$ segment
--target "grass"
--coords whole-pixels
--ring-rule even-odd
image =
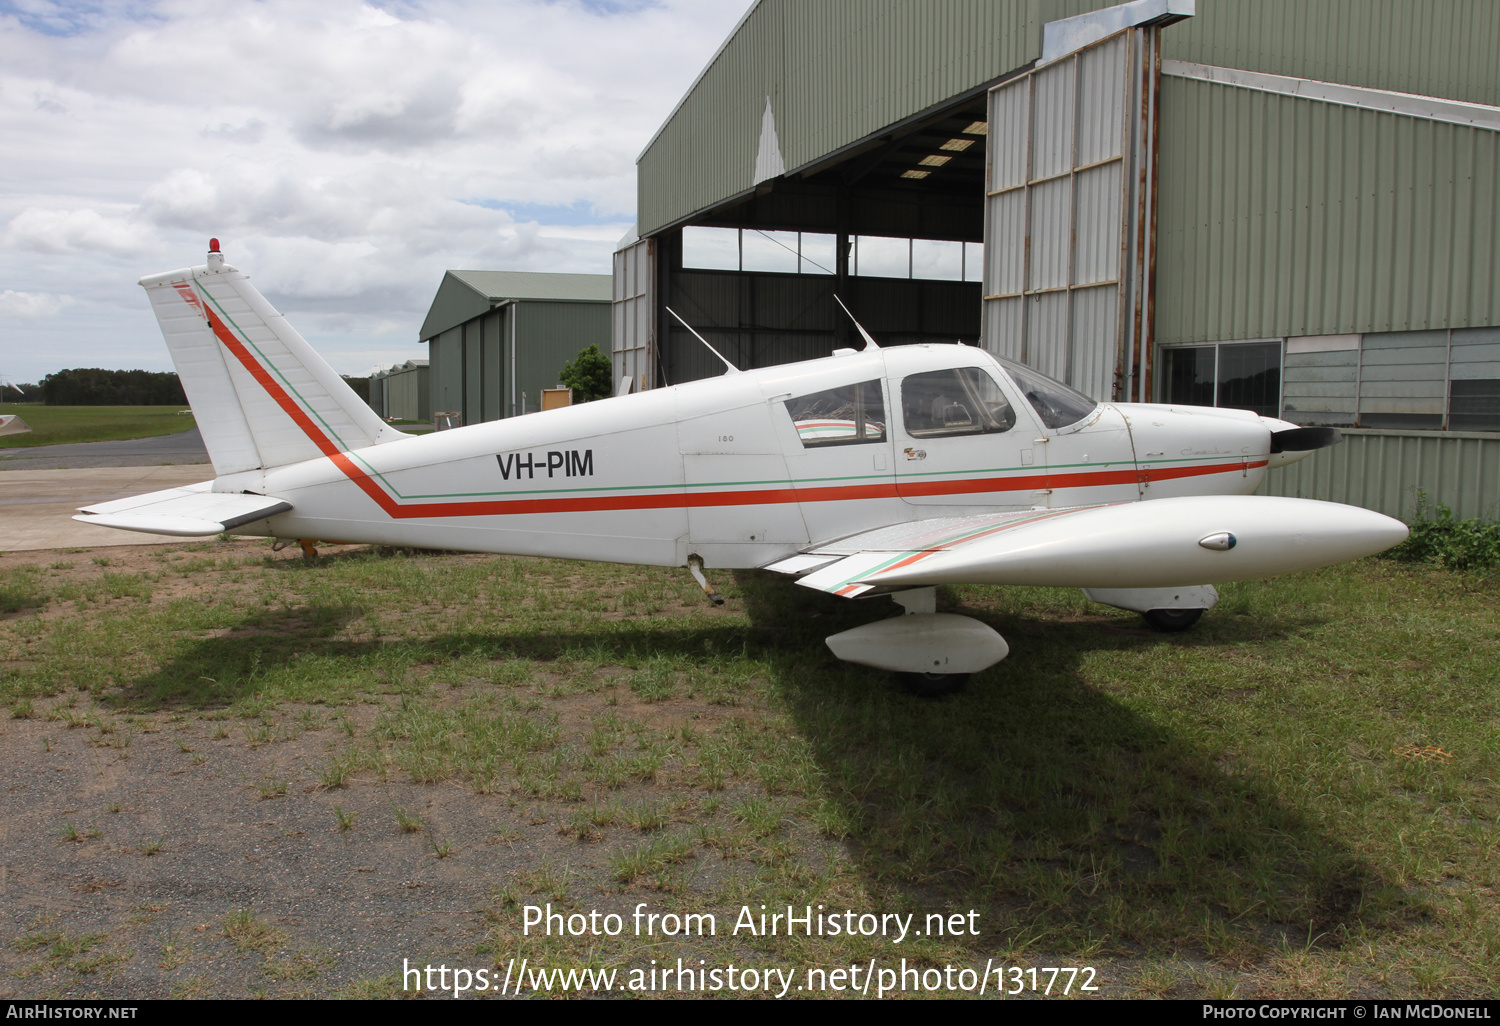
[[[287,943],[286,931],[270,925],[249,909],[239,909],[222,918],[220,923],[222,932],[235,948],[241,951],[254,951],[266,956],[272,956]]]
[[[1500,692],[1500,575],[1378,560],[1270,581],[1225,586],[1221,604],[1188,634],[1163,635],[1074,591],[969,587],[942,590],[939,605],[990,622],[1010,641],[1012,656],[940,701],[908,697],[886,675],[833,660],[822,637],[889,613],[886,601],[840,602],[758,573],[717,575],[729,606],[710,610],[686,574],[649,569],[397,552],[271,560],[240,544],[190,572],[209,584],[190,602],[157,585],[87,606],[49,597],[0,623],[0,704],[105,738],[128,737],[142,717],[184,717],[188,736],[273,751],[304,730],[322,746],[297,783],[347,789],[321,822],[356,844],[382,819],[425,843],[401,843],[434,869],[481,864],[496,888],[486,954],[627,961],[747,957],[793,965],[863,963],[893,950],[864,937],[723,937],[742,905],[929,914],[977,911],[977,934],[912,937],[900,953],[929,964],[1090,965],[1114,996],[1206,997],[1478,996],[1500,988]],[[635,906],[718,914],[718,940],[592,938],[585,944],[518,936],[516,905],[542,902],[625,911]],[[225,936],[272,959],[274,928],[245,911],[222,921]],[[321,972],[324,956],[297,949],[265,971],[281,984]],[[472,827],[448,820],[424,798],[458,791],[479,812]],[[296,801],[287,776],[250,773],[262,797]],[[46,579],[49,593],[102,571],[84,559]]]
[[[52,406],[27,404],[6,408],[6,412],[17,413],[33,429],[28,433],[0,436],[0,449],[33,447],[54,444],[133,439],[180,433],[191,429],[196,423],[191,413],[178,413],[186,407],[166,406]]]

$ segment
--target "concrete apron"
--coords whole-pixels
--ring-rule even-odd
[[[180,539],[87,525],[70,519],[80,506],[208,480],[213,478],[213,467],[204,463],[187,465],[46,470],[9,470],[0,474],[0,552],[66,548],[161,544]]]

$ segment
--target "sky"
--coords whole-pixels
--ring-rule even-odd
[[[203,262],[209,237],[219,237],[224,253],[342,374],[427,356],[416,335],[445,268],[609,273],[614,245],[634,226],[636,157],[749,6],[751,0],[370,0],[261,0],[221,4],[178,0],[0,0],[0,381],[33,382],[62,367],[172,368],[139,277]]]

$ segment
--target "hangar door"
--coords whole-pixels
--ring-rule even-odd
[[[1129,28],[993,88],[989,98],[989,175],[986,204],[984,346],[995,353],[1027,364],[1100,399],[1145,401],[1149,390],[1155,182],[1155,128],[1159,74],[1159,27]]]

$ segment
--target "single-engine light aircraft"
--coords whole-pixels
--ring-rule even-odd
[[[960,343],[882,347],[860,326],[864,346],[804,362],[725,374],[714,378],[416,437],[385,424],[225,258],[214,239],[205,264],[142,278],[218,476],[214,480],[83,508],[75,520],[176,537],[229,533],[686,567],[714,600],[704,569],[762,568],[796,577],[798,585],[849,598],[889,595],[905,612],[827,638],[837,658],[896,672],[919,693],[940,694],[1007,656],[1009,646],[995,630],[973,618],[936,611],[935,586],[956,583],[1080,587],[1093,600],[1141,613],[1159,629],[1185,630],[1218,600],[1213,584],[1313,568],[1380,552],[1408,536],[1405,524],[1372,511],[1328,502],[1252,495],[1266,472],[1339,440],[1336,429],[1309,428],[1233,409],[1098,402],[1027,367]]]

